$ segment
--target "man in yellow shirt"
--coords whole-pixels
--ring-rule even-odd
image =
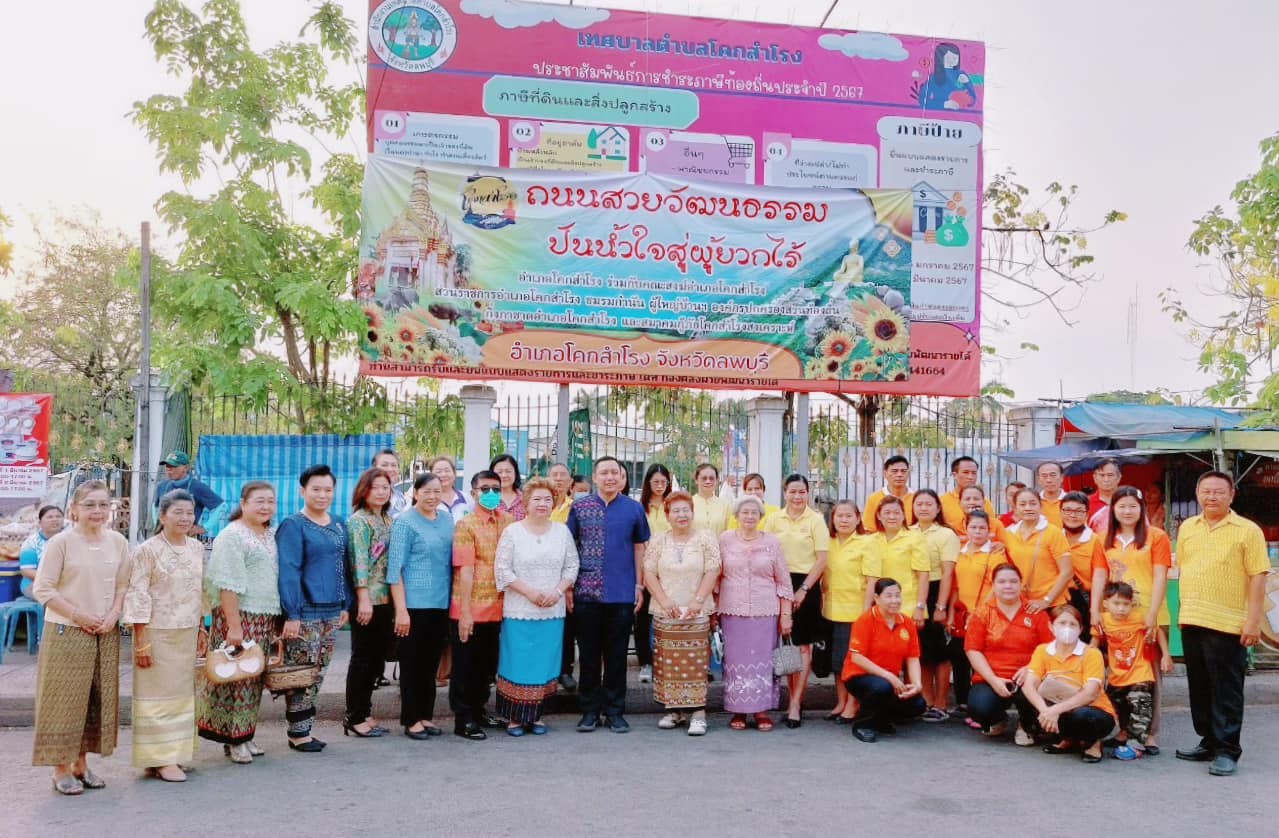
[[[977,485],[980,472],[978,462],[973,458],[965,455],[956,458],[950,465],[955,488],[941,497],[943,517],[946,524],[956,531],[962,539],[966,536],[965,513],[960,503],[960,495],[966,487]],[[997,516],[988,497],[984,504],[984,509],[990,519],[995,520]]]
[[[559,504],[552,512],[550,517],[553,522],[566,524],[573,501],[572,484],[572,474],[566,465],[557,462],[548,470],[548,475],[557,496],[560,500]]]
[[[884,488],[870,495],[863,510],[862,522],[865,533],[870,534],[879,531],[876,516],[878,509],[884,498],[891,495],[898,498],[902,501],[906,516],[905,523],[907,527],[913,525],[913,493],[909,490],[910,466],[909,460],[905,456],[894,455],[885,460],[883,468],[885,483]]]
[[[1058,462],[1048,461],[1039,464],[1036,470],[1036,479],[1040,488],[1041,512],[1054,526],[1062,527],[1061,505],[1064,472],[1062,467]]]
[[[1234,775],[1241,752],[1240,737],[1244,707],[1244,682],[1248,648],[1258,643],[1269,563],[1264,535],[1258,526],[1231,510],[1235,489],[1231,476],[1212,470],[1200,476],[1195,490],[1202,514],[1185,520],[1179,529],[1176,556],[1180,574],[1180,608],[1179,615],[1194,730],[1202,739],[1196,747],[1175,752],[1178,759],[1211,762],[1209,773],[1218,776]]]

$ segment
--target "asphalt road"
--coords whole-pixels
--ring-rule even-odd
[[[273,723],[258,733],[269,754],[248,767],[230,764],[216,747],[204,744],[185,786],[144,779],[129,764],[129,730],[114,757],[92,761],[109,788],[66,799],[52,792],[48,769],[30,767],[30,729],[0,730],[5,797],[0,836],[75,836],[290,835],[625,836],[817,836],[877,834],[899,836],[1098,835],[1273,836],[1279,833],[1274,794],[1279,780],[1279,706],[1250,709],[1245,728],[1245,755],[1237,777],[1211,778],[1203,765],[1176,761],[1171,751],[1194,741],[1185,709],[1165,713],[1164,754],[1129,764],[1110,759],[1097,766],[985,739],[954,722],[937,727],[917,724],[869,746],[812,713],[800,730],[730,732],[725,714],[712,714],[710,734],[700,739],[656,729],[657,716],[634,716],[631,734],[575,733],[573,716],[552,716],[549,736],[514,739],[499,733],[477,744],[450,735],[419,743],[397,735],[380,740],[345,738],[334,724],[316,727],[330,747],[320,756],[288,752],[281,725]]]

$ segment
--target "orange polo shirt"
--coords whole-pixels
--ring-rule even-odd
[[[993,589],[992,576],[994,568],[1008,561],[1002,543],[989,541],[979,550],[974,550],[969,543],[960,552],[954,569],[955,595],[971,614],[980,603],[988,599]]]
[[[1025,610],[1028,600],[1024,596],[1019,609],[1010,620],[993,601],[980,604],[973,614],[965,636],[965,650],[982,652],[997,678],[1011,679],[1019,669],[1028,664],[1037,646],[1053,639],[1050,620],[1046,611],[1031,614]],[[982,682],[981,676],[974,672],[973,683]]]
[[[1134,588],[1134,615],[1143,619],[1153,596],[1154,568],[1159,565],[1169,569],[1172,565],[1171,544],[1168,534],[1156,528],[1148,528],[1145,547],[1137,548],[1134,541],[1122,546],[1119,536],[1115,537],[1114,546],[1105,551],[1106,564],[1109,582],[1124,581]],[[1164,626],[1171,624],[1166,595],[1159,609],[1158,624]]]
[[[1086,526],[1078,535],[1063,531],[1070,549],[1075,582],[1084,591],[1091,593],[1092,587],[1092,573],[1098,569],[1109,570],[1103,545],[1103,538]]]
[[[1107,651],[1107,660],[1109,668],[1109,685],[1113,687],[1123,687],[1135,684],[1155,682],[1156,677],[1153,661],[1154,644],[1147,643],[1144,620],[1133,612],[1124,620],[1119,620],[1106,611],[1102,616],[1102,631]]]
[[[1061,529],[1050,525],[1043,516],[1028,538],[1023,539],[1019,533],[1020,525],[1008,528],[1001,534],[1001,539],[1011,560],[1021,572],[1025,589],[1032,599],[1043,599],[1049,593],[1058,576],[1058,558],[1070,555],[1070,548]],[[1055,606],[1068,603],[1068,593],[1064,589],[1050,605]]]
[[[1105,665],[1100,651],[1079,641],[1064,655],[1058,655],[1056,640],[1039,646],[1034,653],[1028,668],[1042,681],[1049,677],[1066,681],[1081,689],[1090,681],[1096,681],[1101,688],[1090,706],[1115,716],[1115,711],[1105,691]]]
[[[1046,499],[1040,492],[1041,514],[1048,519],[1051,524],[1058,527],[1063,527],[1060,508],[1061,504],[1060,496],[1055,499]]]
[[[941,496],[941,506],[944,519],[949,526],[963,539],[966,534],[966,514],[961,506],[958,491],[953,490]],[[988,497],[984,504],[984,510],[991,520],[993,529],[998,519]]]
[[[884,488],[870,495],[866,502],[862,515],[863,528],[866,534],[871,534],[879,531],[876,515],[883,500],[891,494],[886,485]],[[914,524],[913,513],[913,503],[914,493],[908,490],[906,496],[900,496],[905,512],[904,526],[909,527]]]
[[[890,625],[878,605],[874,605],[857,619],[853,625],[850,636],[849,653],[841,673],[841,681],[869,673],[853,662],[852,655],[857,652],[891,673],[900,674],[907,659],[920,657],[920,649],[917,631],[913,621],[898,613],[895,623]]]

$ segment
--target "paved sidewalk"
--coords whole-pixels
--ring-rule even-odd
[[[26,653],[25,646],[20,645],[6,653],[0,668],[0,726],[25,727],[33,724],[36,675],[36,657]],[[337,647],[332,664],[323,683],[317,710],[320,719],[341,720],[345,704],[345,679],[350,656],[350,633],[339,632]],[[1247,679],[1247,701],[1249,705],[1279,705],[1279,672],[1260,672]],[[665,709],[653,701],[651,684],[638,684],[637,669],[633,661],[628,675],[627,714],[663,713]],[[825,712],[835,704],[833,678],[813,679],[805,699],[805,710],[810,713]],[[374,692],[373,700],[374,715],[378,720],[395,722],[398,718],[399,702],[397,685],[393,683]],[[121,652],[121,716],[123,724],[130,724],[132,674],[130,641],[125,637]],[[1188,707],[1185,678],[1178,673],[1165,679],[1164,707],[1171,708]],[[548,702],[548,713],[571,714],[578,711],[577,696],[560,692]],[[264,720],[283,720],[284,700],[273,700],[269,694],[264,697],[263,716]],[[712,710],[722,708],[722,682],[710,684],[708,705]],[[450,718],[445,687],[437,691],[436,718]],[[388,664],[385,676],[394,678],[395,664]]]

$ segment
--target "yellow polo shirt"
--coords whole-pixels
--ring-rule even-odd
[[[562,524],[566,524],[572,507],[573,499],[569,497],[555,509],[551,513],[550,517],[551,521]]]
[[[930,571],[929,551],[923,535],[916,531],[902,529],[890,541],[883,531],[867,537],[866,552],[861,563],[865,577],[896,579],[901,585],[903,598],[902,613],[913,615],[916,605],[926,600],[926,593],[918,590],[916,573]]]
[[[817,553],[828,551],[830,547],[829,531],[821,515],[811,507],[807,507],[798,519],[792,519],[786,510],[782,509],[768,516],[763,523],[762,530],[774,534],[780,542],[790,574],[808,574],[817,561]]]
[[[693,529],[707,531],[717,536],[725,532],[728,526],[728,520],[731,516],[731,507],[727,502],[717,496],[707,499],[698,494],[693,496],[693,508],[694,512]]]
[[[822,614],[828,621],[853,623],[862,613],[865,594],[865,578],[862,566],[866,537],[854,534],[842,541],[837,536],[831,539],[827,566],[822,577]]]
[[[1230,634],[1241,635],[1247,614],[1247,593],[1251,577],[1268,572],[1270,568],[1264,535],[1256,524],[1232,511],[1223,519],[1213,526],[1201,515],[1189,518],[1181,524],[1177,539],[1176,565],[1180,569],[1179,586],[1180,599],[1179,624],[1206,628]]]
[[[966,534],[966,515],[960,503],[960,492],[953,490],[941,496],[941,505],[943,518],[962,539]],[[984,503],[984,510],[992,522],[992,531],[997,518],[992,505],[988,497]]]
[[[666,515],[665,510],[663,505],[659,504],[647,510],[647,520],[650,528],[651,534],[656,535],[656,534],[670,531],[671,527]]]
[[[922,535],[925,542],[930,563],[929,572],[929,581],[941,581],[943,574],[943,562],[956,563],[962,546],[958,535],[951,529],[934,522],[928,529],[924,530],[917,525],[909,529]]]
[[[1070,547],[1062,530],[1049,524],[1043,515],[1025,540],[1020,536],[1019,523],[1005,529],[1000,537],[1011,562],[1016,565],[1022,574],[1024,590],[1031,599],[1044,599],[1051,590],[1059,574],[1058,559],[1063,556],[1070,557]],[[1049,604],[1054,607],[1068,602],[1067,589],[1063,589],[1056,599]]]
[[[883,500],[891,494],[886,486],[868,497],[862,516],[862,522],[864,531],[869,534],[879,531],[876,515]],[[905,496],[899,496],[904,508],[905,516],[905,526],[909,527],[913,522],[913,503],[914,493],[908,491]]]
[[[1060,496],[1055,499],[1050,499],[1046,498],[1040,492],[1041,514],[1048,519],[1051,524],[1057,527],[1063,527],[1060,509],[1061,501]]]
[[[771,504],[765,503],[763,516],[760,522],[762,524],[763,519],[774,513],[779,511],[781,507]],[[731,515],[728,526],[728,530],[736,530],[741,527],[735,515]]]

